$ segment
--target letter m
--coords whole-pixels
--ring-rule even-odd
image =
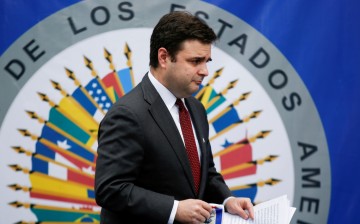
[[[320,168],[303,168],[302,171],[303,175],[302,178],[303,182],[304,182],[302,186],[305,188],[311,188],[309,187],[319,188],[321,184],[320,181],[311,178],[313,177],[320,174]]]

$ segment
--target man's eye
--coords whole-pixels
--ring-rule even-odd
[[[203,61],[200,59],[196,59],[192,60],[192,64],[193,63],[197,65],[201,63]]]

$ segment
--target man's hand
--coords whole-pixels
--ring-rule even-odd
[[[209,217],[210,219],[210,214],[212,209],[211,205],[201,200],[191,199],[186,199],[188,200],[179,201],[179,203],[175,217],[175,221],[176,220],[182,223],[189,223],[193,224],[204,223]]]
[[[249,218],[254,219],[254,215],[253,206],[249,198],[237,198],[233,197],[235,198],[231,198],[226,202],[225,207],[229,213],[238,215],[242,217],[243,219],[247,219]]]

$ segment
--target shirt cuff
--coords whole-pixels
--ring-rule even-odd
[[[176,212],[179,204],[179,201],[175,200],[174,201],[173,207],[168,221],[168,224],[173,224],[175,219]]]

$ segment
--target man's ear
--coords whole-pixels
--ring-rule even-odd
[[[159,66],[163,68],[166,67],[167,60],[170,60],[169,57],[168,53],[166,49],[162,47],[163,48],[159,48],[158,51],[158,58]]]

